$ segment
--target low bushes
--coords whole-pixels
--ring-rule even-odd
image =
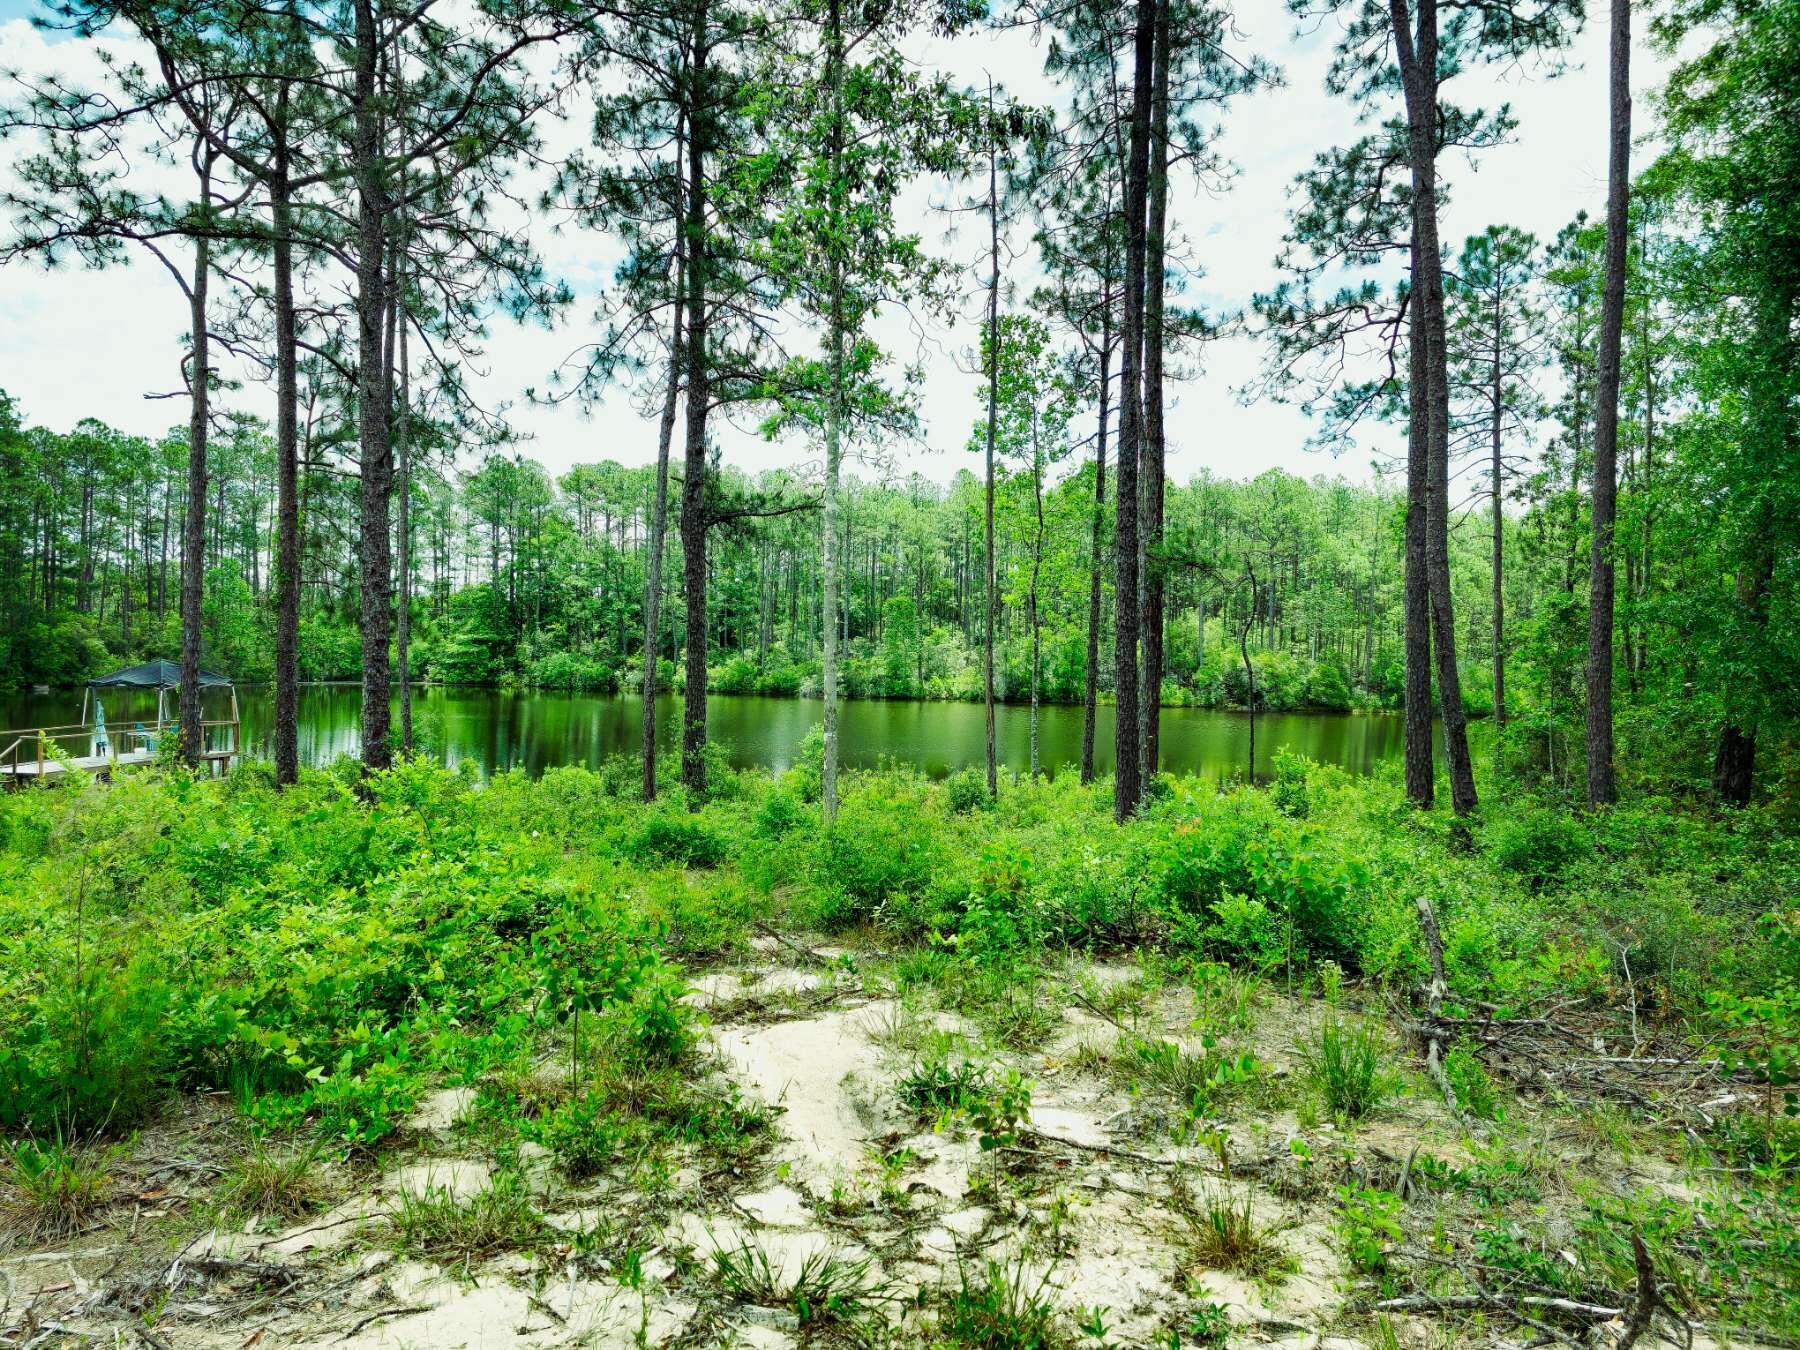
[[[428,1085],[511,1075],[552,1046],[577,1087],[623,1057],[652,1103],[695,1044],[678,967],[743,948],[762,922],[873,926],[964,983],[1013,1044],[1039,1037],[1033,989],[1058,951],[1157,947],[1177,965],[1221,961],[1298,982],[1325,960],[1367,980],[1415,986],[1424,974],[1414,902],[1428,896],[1441,918],[1453,996],[1516,1004],[1552,987],[1568,998],[1632,980],[1641,1007],[1689,1012],[1771,1082],[1793,1072],[1779,1052],[1794,1019],[1792,923],[1755,926],[1770,899],[1800,890],[1800,855],[1774,820],[1752,811],[1726,825],[1653,800],[1577,821],[1548,799],[1490,800],[1472,835],[1407,806],[1399,786],[1284,759],[1274,789],[1230,789],[1173,779],[1138,820],[1114,824],[1108,785],[1007,777],[991,801],[978,774],[937,786],[903,770],[846,773],[837,823],[820,825],[816,745],[781,778],[713,766],[716,790],[696,811],[677,788],[651,807],[633,799],[635,772],[573,768],[500,776],[485,786],[420,760],[362,780],[353,772],[314,772],[280,795],[255,773],[207,783],[177,772],[0,798],[0,1128],[84,1136],[132,1129],[170,1088],[225,1088],[260,1132],[306,1131],[341,1148],[374,1148],[398,1128]],[[575,1170],[605,1153],[607,1130],[574,1107],[534,1118]]]

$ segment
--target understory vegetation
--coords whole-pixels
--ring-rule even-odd
[[[307,1222],[422,1146],[418,1113],[446,1089],[458,1093],[457,1136],[481,1155],[478,1186],[439,1170],[367,1220],[372,1241],[465,1271],[498,1254],[573,1251],[633,1290],[668,1281],[729,1307],[779,1307],[810,1337],[908,1326],[939,1345],[1108,1343],[1106,1310],[1066,1306],[1046,1269],[1073,1249],[1077,1211],[1035,1160],[1060,1144],[1040,1118],[1044,1075],[1071,1074],[1118,1098],[1125,1160],[1157,1146],[1184,1269],[1234,1271],[1267,1290],[1299,1277],[1292,1228],[1310,1222],[1344,1270],[1341,1319],[1373,1336],[1383,1299],[1499,1316],[1454,1280],[1459,1267],[1517,1297],[1599,1305],[1634,1288],[1633,1232],[1646,1245],[1662,1298],[1684,1320],[1777,1328],[1800,1319],[1800,1156],[1792,1053],[1800,1017],[1800,854],[1773,807],[1714,816],[1667,798],[1577,817],[1548,800],[1490,798],[1472,823],[1415,813],[1397,784],[1290,760],[1276,792],[1165,778],[1141,817],[1115,825],[1106,784],[1010,780],[994,802],[899,770],[853,776],[832,830],[816,824],[816,764],[778,776],[718,771],[708,800],[636,801],[627,774],[567,767],[485,783],[417,759],[365,778],[350,762],[277,794],[256,764],[219,781],[163,770],[0,798],[0,1226],[28,1246],[131,1222],[141,1143],[210,1101],[231,1144],[213,1182],[165,1230],[176,1247],[218,1224]],[[740,1084],[716,1057],[721,1026],[804,1020],[846,997],[878,1001],[869,1035],[899,1058],[885,1098],[897,1130],[970,1141],[968,1195],[1026,1234],[1010,1258],[963,1251],[930,1287],[909,1288],[867,1249],[815,1252],[791,1269],[743,1236],[694,1243],[694,1261],[644,1273],[681,1187],[785,1176],[780,1107]],[[825,1217],[905,1212],[915,1145],[892,1142],[813,1199]],[[1585,1185],[1547,1141],[1573,1132],[1610,1167],[1654,1156],[1686,1180],[1665,1188]],[[1182,1345],[1223,1338],[1231,1320],[1191,1279],[1168,1294]],[[760,953],[796,961],[806,977],[789,987],[693,992]],[[555,1198],[598,1186],[639,1195],[640,1209],[553,1222]],[[1451,1028],[1455,1117],[1423,1070],[1420,1027]],[[1423,899],[1439,919],[1449,995],[1441,1013],[1422,1008],[1431,956],[1417,917]],[[1536,1023],[1577,1028],[1596,1079],[1543,1056]],[[1186,1028],[1159,1032],[1149,1012],[1179,990]],[[1437,1125],[1384,1135],[1385,1122],[1430,1109]],[[1111,1037],[1063,1042],[1066,1015]],[[1619,1064],[1648,1066],[1621,1089],[1603,1075]],[[1248,1162],[1242,1128],[1265,1132],[1266,1152]]]

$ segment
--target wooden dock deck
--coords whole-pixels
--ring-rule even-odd
[[[110,772],[113,767],[147,764],[154,758],[153,752],[138,750],[115,755],[96,755],[46,759],[41,766],[37,760],[21,761],[17,764],[0,764],[0,778],[9,778],[18,782],[39,781],[74,770],[102,773]]]
[[[151,747],[157,740],[179,734],[174,723],[160,722],[152,726],[139,725],[113,732],[115,746],[121,740],[128,746],[105,753],[68,754],[71,741],[78,748],[92,748],[93,729],[86,726],[49,728],[0,732],[0,790],[12,790],[35,784],[48,785],[65,779],[76,770],[108,779],[115,768],[142,766],[155,761],[156,753]],[[232,719],[201,722],[203,738],[214,728],[223,728],[229,745],[208,747],[199,757],[210,769],[216,764],[229,771],[231,761],[241,756],[241,732],[234,703]]]

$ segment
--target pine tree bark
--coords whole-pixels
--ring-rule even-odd
[[[180,601],[181,621],[180,681],[178,696],[178,719],[182,756],[190,766],[198,766],[205,748],[202,721],[200,668],[206,543],[205,508],[208,485],[208,444],[210,417],[210,336],[207,319],[212,244],[205,236],[195,238],[194,270],[189,289],[191,338],[189,382],[191,395],[187,479],[187,506],[182,525]],[[212,173],[217,156],[207,147],[199,153],[199,202],[210,205]]]
[[[1404,563],[1404,773],[1408,798],[1419,808],[1430,809],[1435,802],[1435,777],[1432,717],[1429,583],[1426,568],[1428,414],[1419,393],[1426,385],[1426,350],[1415,286],[1409,301],[1411,331],[1409,337],[1409,425],[1406,484],[1407,504],[1403,533]]]
[[[1110,276],[1102,284],[1102,339],[1099,357],[1099,423],[1096,436],[1095,485],[1091,530],[1087,630],[1084,677],[1083,722],[1080,780],[1085,786],[1093,781],[1098,699],[1100,633],[1102,621],[1102,574],[1104,555],[1105,492],[1112,346]]]
[[[999,340],[998,319],[999,281],[999,244],[997,182],[997,153],[990,138],[988,209],[990,229],[990,268],[987,323],[987,414],[985,443],[984,516],[984,628],[983,667],[986,776],[990,799],[997,795],[997,750],[994,667],[995,631],[995,471],[998,405]],[[990,137],[994,136],[992,87],[990,82],[988,97]]]
[[[1171,61],[1170,0],[1154,0],[1153,73],[1147,213],[1143,350],[1144,424],[1141,483],[1140,568],[1143,678],[1140,705],[1140,776],[1149,785],[1160,768],[1160,722],[1164,651],[1165,578],[1161,558],[1164,524],[1165,488],[1164,367],[1166,236],[1169,163],[1168,88]]]
[[[375,772],[391,766],[391,687],[389,646],[392,628],[392,580],[390,510],[393,470],[389,430],[390,407],[384,325],[387,309],[386,230],[389,207],[383,175],[380,104],[376,75],[380,45],[372,0],[354,0],[353,177],[357,200],[356,316],[358,339],[357,383],[360,474],[359,504],[360,614],[362,670],[361,740],[364,769]]]
[[[1136,812],[1141,801],[1140,749],[1139,590],[1139,458],[1142,451],[1143,407],[1141,381],[1143,346],[1149,144],[1154,55],[1155,0],[1139,0],[1135,24],[1133,93],[1123,203],[1126,225],[1126,250],[1122,331],[1120,423],[1115,521],[1115,818],[1122,822]]]
[[[840,0],[829,0],[827,15],[827,80],[832,107],[832,124],[828,154],[832,188],[831,253],[828,302],[829,382],[825,432],[826,456],[822,530],[822,566],[824,585],[822,676],[823,690],[822,731],[821,814],[826,827],[835,823],[838,807],[839,729],[839,651],[836,610],[839,575],[836,528],[840,512],[842,443],[845,412],[845,280],[840,249],[837,187],[843,173],[843,39]],[[990,766],[992,751],[992,715],[990,702],[989,719]],[[991,701],[991,647],[988,690]]]
[[[1420,0],[1416,34],[1408,24],[1408,0],[1389,0],[1405,97],[1412,187],[1412,263],[1415,342],[1422,331],[1426,364],[1423,392],[1427,408],[1425,564],[1431,619],[1431,641],[1438,683],[1443,736],[1454,810],[1461,816],[1473,810],[1477,802],[1456,658],[1456,636],[1448,554],[1448,477],[1449,403],[1441,254],[1438,235],[1436,170],[1438,38],[1436,0]],[[1421,390],[1416,385],[1411,392],[1416,412]]]
[[[642,791],[645,802],[654,801],[657,793],[656,760],[658,661],[661,597],[667,524],[669,463],[679,397],[685,290],[685,249],[682,239],[686,225],[679,201],[674,210],[675,264],[674,304],[670,330],[667,386],[660,420],[653,506],[648,530],[645,583],[641,746],[642,750]],[[676,180],[681,172],[680,139],[677,135]]]
[[[1493,714],[1496,730],[1496,755],[1499,749],[1498,734],[1506,724],[1503,565],[1503,505],[1504,469],[1502,452],[1503,400],[1500,300],[1496,294],[1490,421],[1491,592],[1492,693]]]
[[[274,744],[276,783],[283,788],[298,779],[299,615],[301,583],[300,520],[298,498],[298,368],[297,327],[293,291],[292,231],[288,149],[285,132],[290,95],[285,82],[277,95],[270,183],[273,265],[273,291],[277,368],[276,452],[277,472],[275,594],[276,598]]]
[[[690,809],[697,809],[706,790],[707,694],[707,488],[706,429],[711,394],[707,355],[705,161],[709,148],[710,115],[706,109],[697,106],[691,121],[685,227],[688,274],[685,437],[681,514],[686,632],[685,685],[683,703],[682,780],[689,793]],[[695,9],[691,75],[699,98],[707,97],[706,67],[710,49],[707,0],[700,0]]]
[[[1630,47],[1630,0],[1612,0],[1609,179],[1601,324],[1598,352],[1590,550],[1590,585],[1585,730],[1588,802],[1594,806],[1613,803],[1617,798],[1613,717],[1616,486],[1619,400],[1627,251],[1631,103],[1629,81]]]
[[[409,757],[413,749],[413,711],[410,672],[411,602],[411,415],[408,349],[408,320],[403,306],[397,303],[399,394],[396,433],[399,475],[398,489],[397,604],[397,624],[395,642],[401,718],[401,753]]]

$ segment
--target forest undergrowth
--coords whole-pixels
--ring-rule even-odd
[[[994,802],[970,776],[936,784],[902,770],[853,775],[834,829],[818,825],[816,765],[775,777],[717,769],[709,800],[635,800],[633,764],[476,781],[420,760],[366,778],[350,763],[277,794],[259,765],[211,782],[163,770],[0,798],[0,1245],[6,1344],[70,1344],[132,1332],[153,1346],[273,1343],[472,1344],[503,1333],[523,1344],[1197,1345],[1230,1341],[1402,1345],[1548,1342],[1789,1344],[1800,1319],[1800,1136],[1793,1088],[1800,1009],[1800,851],[1775,808],[1720,813],[1661,797],[1579,815],[1558,798],[1488,792],[1474,820],[1412,810],[1398,785],[1286,759],[1267,789],[1164,779],[1141,817],[1115,825],[1108,784],[1008,779]],[[1435,923],[1446,989],[1433,997]]]

